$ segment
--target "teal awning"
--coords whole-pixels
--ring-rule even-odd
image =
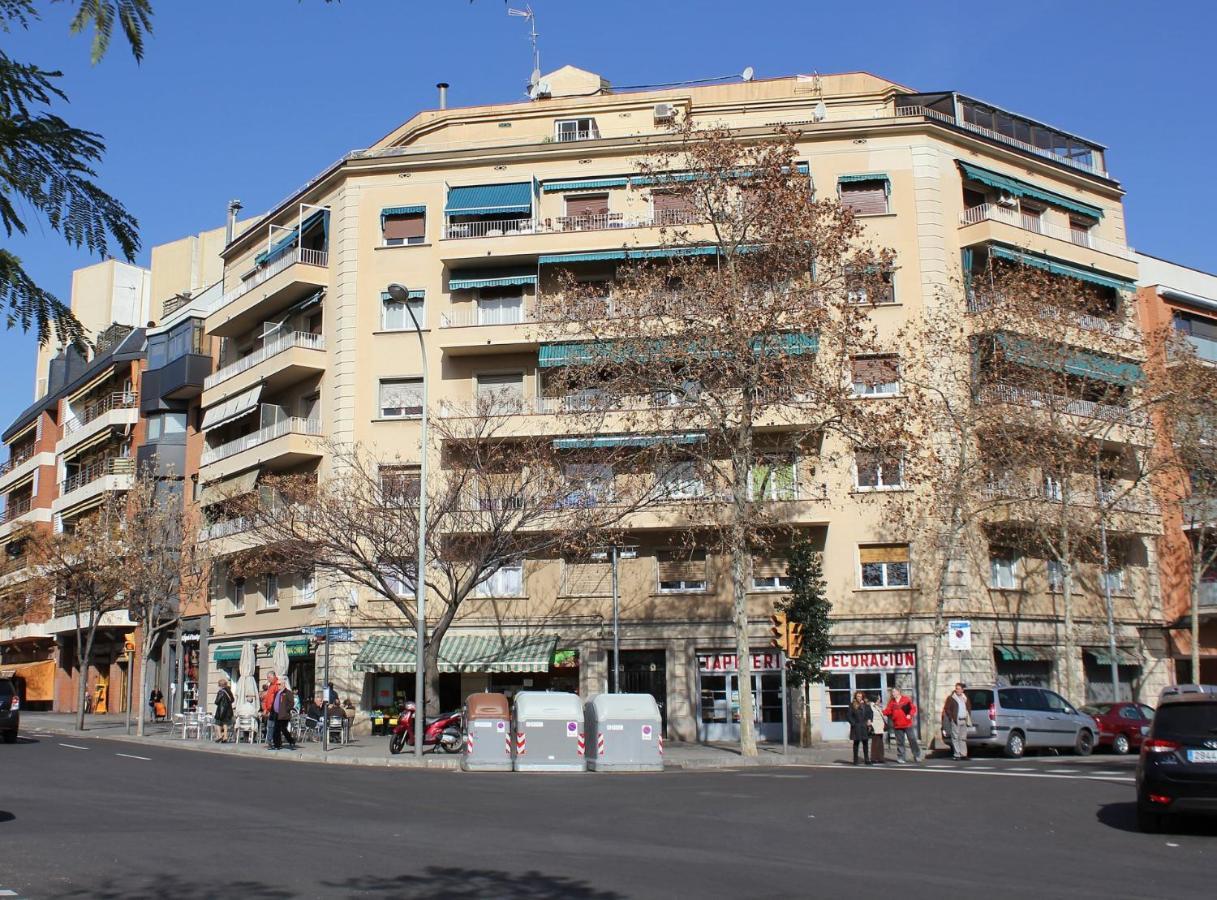
[[[480,215],[530,213],[532,209],[532,182],[454,187],[449,189],[445,213],[449,215]]]
[[[534,285],[538,281],[535,272],[514,271],[508,272],[502,271],[496,272],[492,271],[478,272],[467,271],[452,273],[449,278],[449,291],[522,285]]]
[[[474,672],[481,673],[525,673],[548,672],[555,653],[557,636],[544,634],[522,636],[486,634],[449,634],[442,637],[438,658],[439,671],[446,673]],[[376,634],[369,637],[355,658],[353,670],[363,672],[390,672],[411,673],[416,671],[415,637],[410,635]]]
[[[240,644],[225,644],[216,646],[213,652],[213,660],[220,662],[228,662],[239,661],[242,649]]]
[[[1119,276],[1103,273],[1060,261],[995,244],[990,244],[989,249],[990,256],[1016,263],[1031,266],[1054,274],[1072,278],[1122,292],[1130,292],[1135,290],[1135,283]]]
[[[383,216],[426,214],[426,205],[414,205],[412,206],[402,206],[383,208],[380,215]]]
[[[408,291],[408,299],[414,300],[417,299],[425,299],[425,290],[421,289],[412,289]],[[381,296],[382,301],[387,302],[392,300],[391,295],[386,291],[382,291]]]
[[[541,345],[538,356],[538,368],[548,368],[570,365],[591,364],[626,360],[626,350],[608,341],[594,342],[567,342]],[[751,342],[753,352],[765,356],[815,354],[818,350],[818,335],[801,333],[781,333],[754,337]],[[671,345],[667,340],[657,339],[651,343],[650,348],[633,348],[630,352],[641,362],[664,357]],[[703,351],[692,344],[685,352],[713,357],[717,352],[708,348]]]
[[[553,181],[542,183],[543,193],[618,188],[627,186],[629,179],[625,177],[559,181]]]
[[[1075,200],[1055,192],[1041,188],[1021,180],[990,171],[961,161],[957,161],[965,176],[970,179],[1016,196],[1034,199],[1096,219],[1102,218],[1104,212],[1102,208]]]
[[[993,334],[995,341],[1011,360],[1019,364],[1052,371],[1061,372],[1087,379],[1098,380],[1125,387],[1140,383],[1144,378],[1144,373],[1139,365],[1088,352],[1059,345],[1053,345],[1004,333]]]
[[[1110,666],[1112,659],[1109,648],[1086,648],[1083,652],[1097,664],[1103,666]],[[1117,647],[1115,661],[1118,666],[1141,666],[1141,660],[1135,653]]]
[[[299,638],[297,639],[290,639],[283,641],[286,646],[289,657],[307,656],[311,653],[310,641],[306,638]]]
[[[888,175],[884,173],[862,173],[860,174],[849,174],[838,176],[837,183],[844,183],[874,181],[881,181],[886,183],[890,181]]]
[[[254,259],[255,265],[261,266],[279,257],[298,242],[301,231],[307,232],[320,221],[324,224],[328,223],[328,210],[318,210],[306,217],[298,228],[293,228],[273,244],[265,251],[256,255]]]
[[[1053,657],[1047,649],[1041,648],[1018,647],[1007,645],[994,645],[994,651],[999,660],[1006,662],[1024,662],[1051,661]]]
[[[578,253],[554,254],[544,254],[539,257],[539,265],[550,265],[612,260],[619,261],[709,255],[716,255],[718,251],[716,244],[706,246],[678,247],[647,249],[627,249]]]
[[[689,433],[687,434],[657,435],[634,435],[600,436],[588,438],[570,438],[554,439],[553,444],[554,448],[560,450],[623,447],[646,447],[664,444],[684,445],[703,442],[707,439],[703,433]]]
[[[752,340],[753,351],[765,356],[813,354],[819,352],[818,335],[802,333],[783,333],[779,334],[760,336]]]
[[[608,357],[612,351],[612,345],[607,342],[568,342],[542,345],[539,349],[538,367],[547,368],[600,361]]]

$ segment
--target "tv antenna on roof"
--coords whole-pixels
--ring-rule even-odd
[[[530,95],[534,92],[540,81],[541,75],[539,58],[538,37],[535,14],[530,5],[526,5],[523,10],[509,7],[507,11],[508,16],[525,18],[529,23],[530,27],[529,38],[531,44],[533,57],[533,69],[528,84]]]

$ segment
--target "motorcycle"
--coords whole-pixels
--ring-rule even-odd
[[[459,711],[440,715],[426,724],[423,735],[424,751],[428,748],[432,751],[438,748],[449,754],[459,753],[462,745],[462,715]],[[416,709],[414,703],[408,703],[393,730],[389,749],[392,754],[398,754],[414,744],[414,723]]]

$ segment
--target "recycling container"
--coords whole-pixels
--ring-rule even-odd
[[[557,692],[522,691],[516,694],[514,703],[512,729],[514,737],[513,758],[515,771],[585,771],[584,744],[584,714],[580,698],[575,693]]]
[[[475,693],[467,698],[464,711],[465,732],[461,768],[466,771],[512,771],[513,738],[510,730],[511,720],[510,705],[507,696],[497,693]]]
[[[585,706],[585,720],[587,740],[587,768],[593,771],[663,771],[663,758],[662,720],[657,703],[652,695],[644,693],[605,694],[595,695]]]

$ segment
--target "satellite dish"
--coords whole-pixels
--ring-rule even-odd
[[[754,78],[754,68],[751,66],[747,66],[743,71],[741,75],[743,82],[751,82]]]
[[[540,83],[542,75],[539,69],[534,69],[532,72],[528,82],[530,89]]]

